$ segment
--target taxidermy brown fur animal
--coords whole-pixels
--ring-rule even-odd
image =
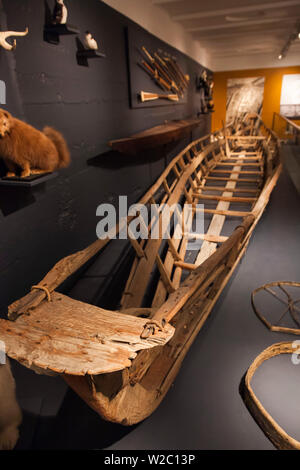
[[[36,129],[24,122],[15,118],[5,110],[0,109],[0,155],[4,160],[8,170],[7,176],[12,177],[16,176],[16,171],[21,169],[21,177],[27,177],[33,174],[38,174],[51,172],[59,168],[67,167],[70,162],[70,154],[66,143],[62,135],[57,131],[50,127],[45,127],[42,132]]]
[[[0,450],[10,450],[14,448],[19,437],[19,432],[18,428],[22,420],[22,416],[20,408],[16,400],[15,383],[11,370],[8,358],[6,358],[6,364],[0,366]]]

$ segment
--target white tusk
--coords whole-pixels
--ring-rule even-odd
[[[16,48],[16,41],[15,39],[12,45],[7,42],[6,40],[8,37],[15,36],[26,36],[28,33],[29,32],[28,27],[27,27],[24,32],[8,31],[4,32],[0,32],[0,46],[1,46],[6,50],[10,51]]]

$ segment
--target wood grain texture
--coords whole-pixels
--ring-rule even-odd
[[[174,332],[174,328],[170,326],[145,340],[140,337],[146,323],[146,319],[122,313],[107,310],[74,300],[66,296],[53,292],[51,302],[44,301],[28,315],[24,315],[14,322],[0,321],[0,337],[5,342],[8,355],[29,367],[50,370],[57,373],[64,373],[78,375],[107,373],[123,369],[131,365],[131,361],[139,350],[164,344],[170,339]]]

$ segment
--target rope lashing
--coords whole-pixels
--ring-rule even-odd
[[[49,289],[47,287],[39,285],[35,285],[31,287],[31,290],[37,289],[35,290],[41,290],[45,292],[47,297],[48,302],[51,302],[52,298],[51,300],[51,295]]]

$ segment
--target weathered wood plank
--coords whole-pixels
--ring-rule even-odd
[[[147,320],[122,313],[107,310],[74,300],[64,295],[53,292],[51,302],[44,301],[29,314],[22,316],[14,322],[0,320],[0,338],[5,342],[7,354],[29,367],[76,375],[108,373],[131,366],[131,361],[136,355],[137,351],[164,344],[172,337],[174,330],[172,326],[147,339],[142,339],[141,334]]]

